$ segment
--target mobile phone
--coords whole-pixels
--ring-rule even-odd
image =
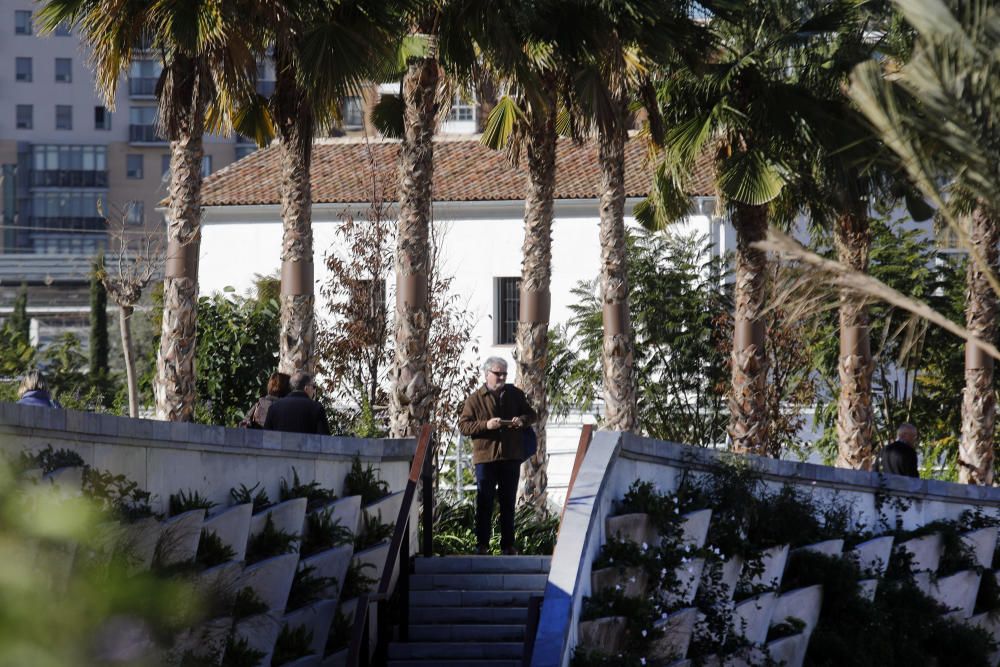
[[[503,426],[513,426],[515,422],[511,419],[501,419],[500,421],[500,425]]]

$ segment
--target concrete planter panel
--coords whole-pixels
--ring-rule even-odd
[[[783,545],[768,549],[762,555],[762,559],[764,567],[761,573],[751,579],[750,584],[753,586],[763,586],[777,589],[780,585],[787,560],[789,551],[789,545]]]
[[[801,547],[793,550],[792,553],[799,552],[810,552],[822,554],[828,556],[840,556],[843,551],[844,539],[833,539]]]
[[[626,597],[640,597],[645,596],[648,586],[648,575],[642,567],[631,567],[621,568],[613,566],[593,571],[591,575],[591,587],[594,594],[605,590],[618,588]]]
[[[972,616],[980,584],[981,576],[977,571],[967,570],[939,579],[930,586],[930,596],[953,612],[960,618],[967,619]]]
[[[205,509],[195,509],[165,520],[162,525],[162,533],[157,546],[157,556],[161,565],[170,565],[191,561],[195,559],[200,539]]]
[[[179,656],[189,652],[194,656],[206,658],[215,656],[221,659],[224,655],[229,631],[232,625],[232,617],[221,617],[206,621],[180,634],[175,642],[173,652]]]
[[[891,535],[869,540],[858,545],[848,553],[857,563],[863,575],[867,573],[879,577],[884,575],[891,555],[894,539]]]
[[[249,536],[252,512],[252,503],[244,503],[226,509],[205,519],[202,527],[205,531],[214,532],[223,543],[231,548],[235,553],[234,560],[242,561],[245,557],[246,548]]]
[[[613,653],[621,650],[624,644],[627,622],[627,617],[615,616],[580,622],[578,628],[580,644],[585,647],[601,650],[606,653]]]
[[[943,549],[942,539],[940,534],[935,533],[906,541],[900,544],[896,548],[908,550],[912,555],[912,566],[914,572],[935,572],[938,568]]]
[[[349,649],[343,649],[324,658],[321,664],[321,667],[346,667],[348,658]]]
[[[272,612],[282,612],[285,608],[292,583],[299,560],[298,555],[293,553],[273,557],[254,564],[245,568],[241,580],[240,588],[250,587]]]
[[[725,587],[727,592],[722,594],[723,599],[731,599],[739,582],[742,571],[743,562],[742,557],[737,556],[728,559],[721,564],[722,572],[720,581],[721,585]],[[703,570],[703,580],[707,577],[708,570]],[[708,582],[702,581],[701,585],[704,586]]]
[[[353,546],[349,544],[324,551],[304,559],[300,562],[302,567],[314,567],[314,576],[321,577],[331,577],[336,579],[337,584],[324,591],[324,595],[328,595],[332,598],[337,599],[353,554]]]
[[[235,628],[235,634],[239,637],[246,639],[249,647],[265,654],[258,664],[262,666],[270,665],[276,641],[281,629],[281,623],[277,617],[271,614],[261,614],[240,621]]]
[[[689,646],[695,625],[698,619],[698,612],[696,608],[686,608],[678,611],[654,623],[654,629],[663,631],[663,635],[652,642],[650,650],[651,656],[657,660],[665,660],[671,657],[685,658]]]
[[[705,562],[703,558],[691,559],[677,567],[674,572],[678,582],[678,592],[667,594],[667,604],[671,607],[691,604],[698,590],[699,583],[703,574]]]
[[[869,579],[865,580],[858,581],[858,591],[860,596],[870,601],[874,600],[877,588],[878,580],[876,579]]]
[[[790,618],[797,618],[805,623],[802,633],[805,637],[809,637],[815,628],[819,618],[822,602],[822,585],[817,585],[790,591],[777,598],[772,619],[772,625],[779,624]]]
[[[646,543],[651,545],[657,542],[659,536],[650,516],[644,513],[634,513],[610,517],[606,518],[606,533],[609,538],[613,537],[620,541],[631,541],[639,544]]]
[[[804,634],[800,634],[792,636],[786,637],[774,641],[767,644],[768,653],[775,663],[787,667],[801,667],[804,661],[808,647],[808,636]]]
[[[350,530],[353,534],[357,534],[360,528],[361,518],[361,496],[348,496],[348,497],[337,500],[315,509],[316,512],[329,512],[332,521]]]
[[[364,569],[364,573],[378,582],[382,576],[388,551],[390,545],[388,541],[384,542],[354,554],[354,561],[364,564],[368,564],[372,566]]]
[[[290,628],[304,627],[311,633],[313,638],[309,648],[315,656],[322,656],[337,608],[336,600],[325,600],[307,606],[287,614],[284,618],[284,624]]]
[[[294,498],[278,504],[252,516],[251,520],[250,535],[254,536],[262,531],[266,523],[267,517],[271,516],[275,529],[301,537],[307,503],[307,498]]]
[[[992,568],[993,557],[997,542],[998,528],[994,526],[968,532],[961,536],[962,542],[972,551],[979,566],[987,570]]]
[[[700,548],[704,546],[712,515],[712,509],[705,509],[688,513],[683,515],[682,532],[682,543],[694,549]]]
[[[753,644],[762,644],[766,638],[776,603],[776,594],[770,591],[748,599],[736,605],[733,611],[733,624],[732,631],[738,635],[743,637]]]
[[[153,517],[148,517],[123,526],[122,539],[119,547],[126,556],[131,571],[145,571],[151,567],[156,550],[163,528],[161,523]]]
[[[217,599],[221,597],[234,597],[241,587],[243,563],[235,561],[231,561],[202,571],[194,580],[194,586],[206,599]]]
[[[287,663],[283,663],[282,667],[320,667],[322,663],[322,658],[318,655],[309,655],[311,656],[306,656]]]
[[[404,491],[400,491],[391,494],[364,507],[363,511],[366,517],[378,517],[379,522],[383,524],[393,524],[397,521],[403,498]]]

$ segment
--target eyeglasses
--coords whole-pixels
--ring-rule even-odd
[[[499,377],[506,377],[508,373],[505,371],[500,372],[493,370],[488,371],[492,373],[496,376]]]

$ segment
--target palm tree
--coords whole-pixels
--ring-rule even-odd
[[[910,61],[893,73],[892,83],[884,79],[877,63],[859,65],[852,78],[851,95],[924,195],[936,206],[970,254],[967,280],[966,327],[977,339],[991,344],[996,340],[999,284],[997,276],[997,247],[1000,240],[1000,183],[994,167],[1000,162],[1000,139],[991,112],[1000,101],[1000,90],[994,77],[987,74],[1000,68],[1000,62],[995,49],[995,27],[1000,21],[1000,14],[992,3],[967,3],[955,14],[941,0],[898,0],[897,5],[918,36]],[[993,360],[982,347],[970,341],[966,345],[961,441],[959,447],[959,479],[965,483],[992,484],[993,478],[995,411]]]
[[[162,0],[124,5],[102,0],[49,0],[39,14],[43,29],[50,31],[62,22],[77,26],[90,46],[99,91],[112,109],[119,77],[129,67],[135,47],[148,37],[164,65],[157,87],[159,132],[171,142],[170,177],[167,215],[168,237],[164,287],[164,311],[154,388],[157,418],[172,421],[192,421],[195,397],[195,353],[198,282],[198,252],[200,240],[200,205],[202,142],[208,112],[220,87],[238,95],[253,75],[255,63],[248,35],[241,29],[254,10],[238,0],[204,0],[179,4]]]
[[[811,144],[811,133],[832,119],[826,100],[813,91],[812,80],[825,64],[825,50],[814,48],[836,32],[845,8],[835,3],[812,13],[801,3],[778,0],[754,0],[744,3],[728,3],[713,14],[710,25],[718,43],[712,59],[700,68],[682,67],[660,87],[659,98],[668,127],[662,161],[657,167],[654,192],[636,214],[647,227],[659,228],[686,215],[689,205],[683,187],[697,159],[706,154],[712,158],[716,190],[727,206],[736,235],[734,302],[734,327],[731,365],[730,434],[734,451],[779,455],[770,437],[765,397],[768,369],[763,312],[765,307],[767,255],[755,245],[765,238],[774,202],[794,180],[790,162]]]
[[[265,5],[270,11],[261,17],[259,29],[272,46],[276,76],[274,92],[267,101],[256,96],[237,113],[241,130],[255,135],[262,144],[267,142],[275,131],[279,139],[281,171],[281,205],[283,225],[280,313],[279,371],[290,373],[302,369],[312,372],[314,365],[314,297],[310,175],[313,140],[317,130],[334,125],[339,119],[339,103],[348,95],[361,95],[361,86],[379,75],[376,65],[392,53],[389,14],[383,12],[386,3],[336,0],[307,0]]]

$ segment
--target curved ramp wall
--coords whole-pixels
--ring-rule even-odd
[[[195,491],[224,507],[230,503],[229,488],[258,484],[276,503],[282,477],[291,483],[294,469],[303,483],[313,480],[343,496],[343,482],[356,455],[365,465],[372,464],[393,492],[404,489],[416,443],[414,439],[369,439],[323,436],[128,418],[101,414],[0,403],[0,451],[10,455],[51,447],[74,450],[89,466],[123,475],[154,495],[151,502],[154,512],[165,512],[170,493]]]
[[[663,492],[675,491],[684,471],[706,471],[720,462],[721,454],[715,451],[645,438],[626,433],[601,431],[595,435],[567,500],[548,579],[531,661],[532,667],[566,667],[578,642],[577,629],[583,598],[591,594],[591,566],[605,541],[605,519],[611,514],[613,501],[622,497],[635,479],[655,482]],[[912,529],[938,519],[957,519],[964,510],[1000,508],[1000,488],[965,485],[933,480],[925,480],[752,456],[744,457],[771,487],[793,484],[819,499],[834,496],[853,504],[858,519],[872,526],[879,518],[879,508],[900,522],[903,529]],[[895,510],[889,502],[894,497],[906,499],[904,511]]]

